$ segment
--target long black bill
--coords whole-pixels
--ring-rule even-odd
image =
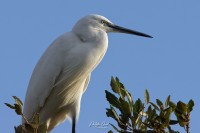
[[[145,34],[144,33],[133,30],[128,29],[117,25],[111,24],[107,24],[109,28],[110,26],[114,31],[124,33],[131,34],[144,37],[153,38],[152,36]]]

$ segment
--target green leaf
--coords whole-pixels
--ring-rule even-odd
[[[192,99],[188,102],[187,107],[187,113],[189,114],[193,109],[194,105],[194,101]]]
[[[119,117],[117,113],[113,107],[111,107],[111,110],[114,116],[115,120],[119,121]]]
[[[185,126],[184,122],[179,120],[179,124],[182,128],[183,127]]]
[[[108,108],[106,109],[107,111],[106,113],[107,117],[110,117],[114,119],[118,122],[119,120],[119,118],[114,108],[111,106],[109,110]]]
[[[120,87],[120,98],[121,96],[124,100],[126,95],[127,96],[126,90],[124,88]]]
[[[125,97],[126,95],[127,97],[127,94],[124,86],[120,81],[117,76],[115,79],[115,81],[116,83],[119,88],[120,94],[120,98],[121,96],[123,100]]]
[[[131,106],[130,108],[129,103],[121,98],[118,100],[120,101],[123,113],[129,116],[130,118],[131,116]]]
[[[158,99],[156,99],[157,106],[158,105],[161,109],[163,107],[163,103]]]
[[[164,114],[165,124],[168,125],[169,124],[172,111],[172,108],[170,107],[164,110],[165,113]]]
[[[23,103],[22,102],[18,97],[14,96],[13,97],[18,105],[23,106]]]
[[[172,125],[173,125],[180,123],[176,120],[170,120],[169,124]]]
[[[129,103],[129,106],[132,113],[132,108],[133,102],[131,94],[126,90],[125,91],[126,95]]]
[[[121,109],[121,106],[119,101],[117,97],[111,93],[109,91],[105,90],[107,101],[113,106],[119,109]]]
[[[15,111],[18,115],[22,115],[22,107],[20,105],[16,104],[14,104],[15,106]]]
[[[148,104],[150,100],[150,98],[148,90],[146,88],[145,93],[145,100],[146,104]]]
[[[115,78],[115,79],[119,87],[124,88],[126,88],[124,86],[120,81],[118,77]]]
[[[187,105],[181,101],[180,101],[177,103],[176,112],[180,112],[180,113],[185,115],[187,111]]]
[[[137,115],[142,111],[143,107],[142,101],[138,98],[138,100],[136,100],[135,104],[133,106],[133,114],[136,115]]]
[[[185,115],[180,112],[176,109],[175,112],[175,114],[179,123],[180,126],[183,127],[188,124],[188,121]]]
[[[107,110],[106,113],[107,117],[112,117],[113,119],[113,114],[111,109],[107,108],[105,109]]]
[[[152,111],[152,107],[153,106],[149,105],[146,112],[148,114]]]
[[[118,125],[121,129],[126,130],[127,129],[127,125],[131,125],[129,123],[129,118],[125,115],[120,115],[120,118],[118,122]]]
[[[176,104],[171,101],[169,103],[170,108],[171,106],[174,111],[176,107]]]
[[[114,92],[119,94],[120,93],[120,89],[118,85],[113,77],[111,77],[111,80],[110,85],[113,91]]]
[[[174,112],[176,116],[178,121],[179,121],[179,125],[182,127],[183,127],[188,124],[188,118],[186,114],[187,114],[187,105],[181,101],[180,100],[177,104],[175,111],[176,112]]]
[[[156,116],[157,118],[156,110],[154,109],[152,110],[150,110],[152,111],[148,113],[148,119],[152,121],[153,119],[155,121]]]
[[[149,102],[155,109],[159,111],[160,110],[157,105],[151,102]]]
[[[165,102],[165,106],[166,108],[169,104],[170,100],[170,95],[169,95],[166,100]]]
[[[16,108],[12,105],[7,103],[4,103],[5,105],[12,109],[14,109]]]

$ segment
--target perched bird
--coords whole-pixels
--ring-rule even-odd
[[[90,79],[91,73],[101,61],[105,54],[108,46],[108,38],[107,33],[112,32],[118,32],[136,35],[146,37],[153,38],[146,34],[136,31],[121,27],[114,24],[106,18],[102,16],[98,15],[89,15],[80,19],[75,25],[70,32],[65,33],[59,37],[49,46],[40,59],[37,64],[32,74],[28,87],[26,95],[23,113],[29,120],[35,113],[39,113],[40,123],[46,123],[49,132],[67,118],[72,119],[72,133],[75,133],[76,122],[80,112],[80,108],[81,98],[83,94],[86,90]]]

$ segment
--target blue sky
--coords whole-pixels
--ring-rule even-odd
[[[191,132],[198,132],[200,101],[199,97],[200,81],[200,39],[199,35],[200,27],[200,9],[199,7],[200,1],[195,0],[189,1],[174,0],[162,1],[158,0],[150,1],[141,0],[137,1],[130,0],[126,1],[103,0],[99,1],[83,1],[79,0],[69,1],[64,0],[50,1],[43,1],[7,0],[0,2],[0,46],[1,50],[0,55],[0,79],[1,83],[0,104],[1,132],[12,133],[14,125],[18,125],[21,119],[11,110],[4,106],[4,102],[13,103],[11,96],[15,95],[24,100],[27,86],[33,69],[41,55],[51,42],[57,37],[65,32],[70,31],[76,21],[80,18],[88,14],[99,14],[108,18],[113,22],[119,25],[140,31],[154,36],[153,39],[144,38],[140,37],[123,34],[109,34],[109,48],[103,60],[93,73],[89,86],[82,99],[81,112],[77,127],[77,132],[100,133],[105,133],[109,129],[99,129],[88,126],[92,121],[99,122],[112,122],[111,119],[106,117],[105,110],[108,105],[105,98],[105,89],[110,89],[109,84],[111,76],[118,76],[132,94],[135,99],[139,97],[143,98],[144,90],[148,89],[151,95],[152,102],[157,98],[164,100],[170,94],[173,101],[183,100],[185,102],[192,98],[195,102],[195,107],[191,117]],[[52,133],[71,132],[71,126],[69,122],[66,122],[56,128]]]

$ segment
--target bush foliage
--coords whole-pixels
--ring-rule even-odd
[[[131,93],[126,90],[124,86],[119,80],[116,76],[116,78],[113,78],[112,76],[110,84],[112,91],[112,93],[106,90],[105,92],[106,94],[107,101],[109,102],[110,106],[110,107],[106,109],[106,114],[109,118],[110,117],[116,121],[117,125],[111,124],[110,125],[114,128],[115,132],[122,133],[179,133],[178,131],[174,131],[170,125],[174,125],[178,124],[185,129],[186,132],[189,133],[190,115],[191,111],[193,110],[194,102],[193,100],[190,100],[187,104],[181,101],[175,103],[170,100],[170,95],[166,98],[165,102],[160,101],[162,100],[156,99],[156,103],[151,102],[150,100],[150,96],[148,90],[145,90],[144,103],[139,97],[135,102],[132,98]],[[176,116],[176,120],[172,120],[171,117],[173,114]],[[108,133],[112,133],[114,132],[110,130]]]
[[[23,105],[22,101],[18,98],[18,97],[14,96],[13,97],[15,101],[15,103],[16,104],[12,105],[8,103],[6,103],[4,104],[10,108],[15,110],[16,114],[22,116],[23,120],[24,118],[25,123],[21,125],[17,126],[19,127],[14,127],[15,129],[15,133],[45,133],[47,132],[47,128],[45,123],[40,124],[39,114],[37,113],[34,115],[33,116],[30,120],[27,119],[25,115],[24,115],[22,111]]]

